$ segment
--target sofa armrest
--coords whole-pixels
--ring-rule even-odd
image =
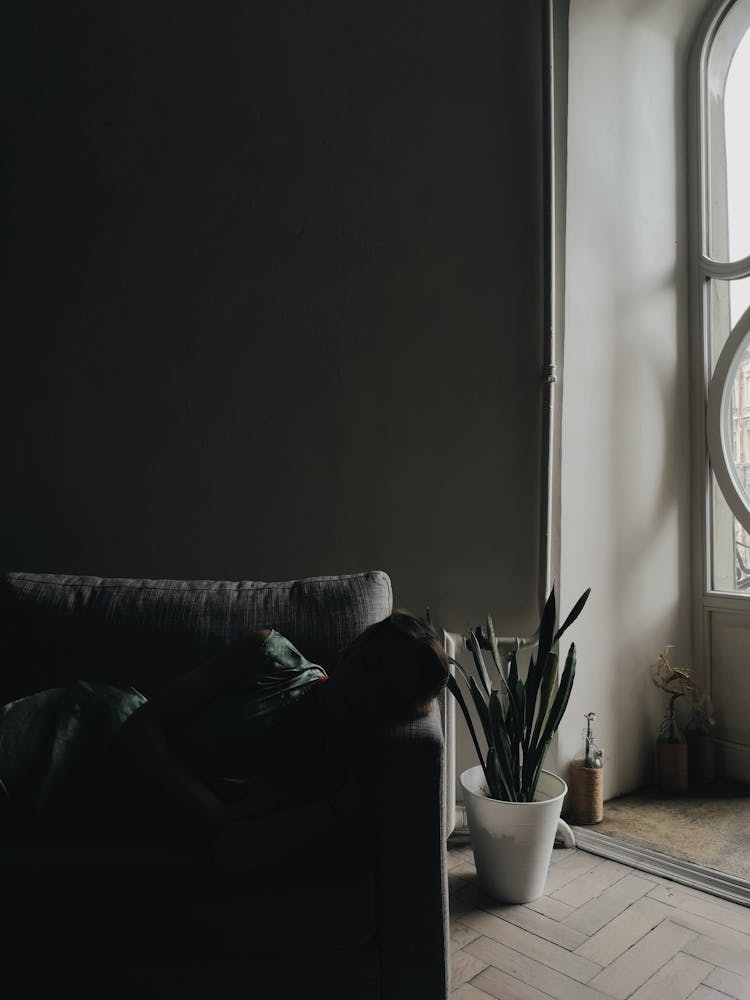
[[[374,736],[370,748],[370,818],[375,867],[383,1000],[443,1000],[449,993],[448,903],[445,822],[444,749],[440,711],[436,704],[427,716],[407,723],[385,727]]]

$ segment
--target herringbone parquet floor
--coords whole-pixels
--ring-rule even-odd
[[[750,909],[577,850],[555,850],[543,897],[527,905],[499,905],[479,892],[470,845],[449,848],[453,1000],[549,1000],[550,996],[559,1000],[688,1000],[750,1000]]]

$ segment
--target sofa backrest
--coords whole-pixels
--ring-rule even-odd
[[[314,577],[282,582],[124,579],[50,574],[8,573],[0,579],[0,704],[44,688],[64,686],[76,679],[131,684],[147,695],[216,652],[264,627],[274,628],[289,638],[307,658],[331,670],[340,651],[369,625],[385,618],[392,610],[392,584],[386,572],[375,571],[358,574]]]

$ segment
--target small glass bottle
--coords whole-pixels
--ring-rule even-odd
[[[585,716],[587,722],[582,751],[572,760],[570,775],[570,818],[573,823],[584,825],[595,825],[603,820],[603,751],[598,745],[593,734],[593,723],[596,718],[595,713],[589,712]]]
[[[678,724],[675,709],[675,702],[682,694],[672,694],[657,735],[656,746],[656,775],[658,788],[665,794],[684,794],[688,789],[688,750],[685,736]]]

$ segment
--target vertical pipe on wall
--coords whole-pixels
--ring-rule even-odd
[[[554,123],[552,113],[553,83],[553,0],[542,0],[542,117],[543,121],[542,144],[542,192],[541,239],[543,268],[542,401],[540,503],[540,562],[538,575],[540,608],[544,603],[550,581],[552,554],[552,505],[554,409],[556,368],[552,294],[554,275],[555,256],[552,241],[554,210],[554,168],[553,157]]]
[[[543,305],[542,382],[539,586],[541,607],[559,570],[559,530],[560,486],[559,482],[560,416],[561,401],[559,387],[558,358],[561,349],[564,302],[565,162],[565,147],[567,91],[567,44],[568,0],[542,0],[542,200]]]

